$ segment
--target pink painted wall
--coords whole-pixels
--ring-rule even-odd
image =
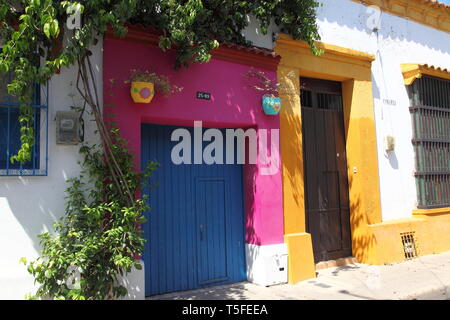
[[[242,76],[249,70],[249,66],[213,59],[210,63],[192,65],[188,69],[176,70],[172,69],[174,58],[172,53],[164,53],[157,48],[140,43],[113,39],[105,39],[103,68],[105,113],[112,112],[123,137],[129,141],[131,150],[137,155],[137,161],[140,161],[141,123],[148,123],[187,126],[193,126],[193,120],[202,120],[204,127],[233,128],[279,129],[279,116],[264,116],[261,105],[261,93],[245,88],[248,84]],[[265,176],[259,174],[260,165],[244,165],[244,186],[246,213],[246,243],[262,245],[283,243],[283,224],[281,167],[275,175]],[[136,104],[131,99],[129,91],[130,85],[123,82],[129,78],[131,69],[152,70],[169,76],[171,82],[185,89],[169,98],[156,94],[150,105]],[[197,90],[212,93],[211,101],[196,99]],[[264,70],[272,76],[276,76],[274,72]],[[110,84],[113,78],[116,84]]]

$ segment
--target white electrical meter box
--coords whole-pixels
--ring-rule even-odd
[[[56,116],[56,140],[57,144],[74,145],[79,144],[79,114],[76,112],[57,111]]]
[[[287,268],[288,257],[286,253],[282,255],[276,255],[265,257],[266,277],[265,281],[264,286],[268,286],[285,283],[288,281]]]
[[[246,244],[246,250],[247,272],[248,281],[263,286],[269,286],[286,283],[288,282],[288,254],[286,244],[259,246],[250,244]]]

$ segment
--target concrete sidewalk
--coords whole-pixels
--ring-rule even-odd
[[[317,278],[305,281],[295,285],[280,285],[269,287],[262,287],[247,282],[204,289],[161,295],[147,298],[153,300],[253,300],[351,300],[396,299],[400,300],[421,299],[429,299],[446,300],[450,299],[450,252],[440,254],[421,257],[413,260],[395,264],[382,266],[372,266],[361,264],[353,264],[341,267],[319,270]]]

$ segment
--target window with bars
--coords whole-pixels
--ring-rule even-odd
[[[424,75],[422,78],[418,79],[408,88],[411,104],[410,111],[412,116],[413,132],[413,138],[412,142],[415,150],[415,156],[416,170],[415,175],[419,209],[450,207],[450,81],[448,80]]]
[[[31,160],[26,163],[10,162],[11,156],[15,155],[20,148],[21,143],[20,138],[21,137],[19,120],[20,110],[20,105],[16,98],[7,94],[7,84],[11,82],[13,78],[11,73],[5,74],[0,74],[0,176],[43,176],[47,175],[48,153],[48,110],[47,103],[48,91],[46,87],[36,85],[34,88],[30,88],[33,92],[33,98],[31,102],[34,118],[35,145],[33,147]]]

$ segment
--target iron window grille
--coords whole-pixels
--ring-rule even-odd
[[[412,118],[413,132],[413,137],[412,141],[415,153],[415,164],[416,168],[415,175],[419,209],[437,208],[450,206],[450,81],[444,79],[428,76],[424,76],[416,80],[408,89],[411,105],[410,110]]]
[[[7,84],[12,82],[12,73],[5,74],[0,74],[0,176],[47,176],[48,171],[48,85],[36,85],[29,90],[33,90],[33,97],[31,104],[33,110],[34,120],[35,143],[32,149],[32,155],[31,160],[25,163],[11,162],[11,156],[15,155],[21,146],[20,135],[19,113],[20,105],[17,99],[7,93]]]

